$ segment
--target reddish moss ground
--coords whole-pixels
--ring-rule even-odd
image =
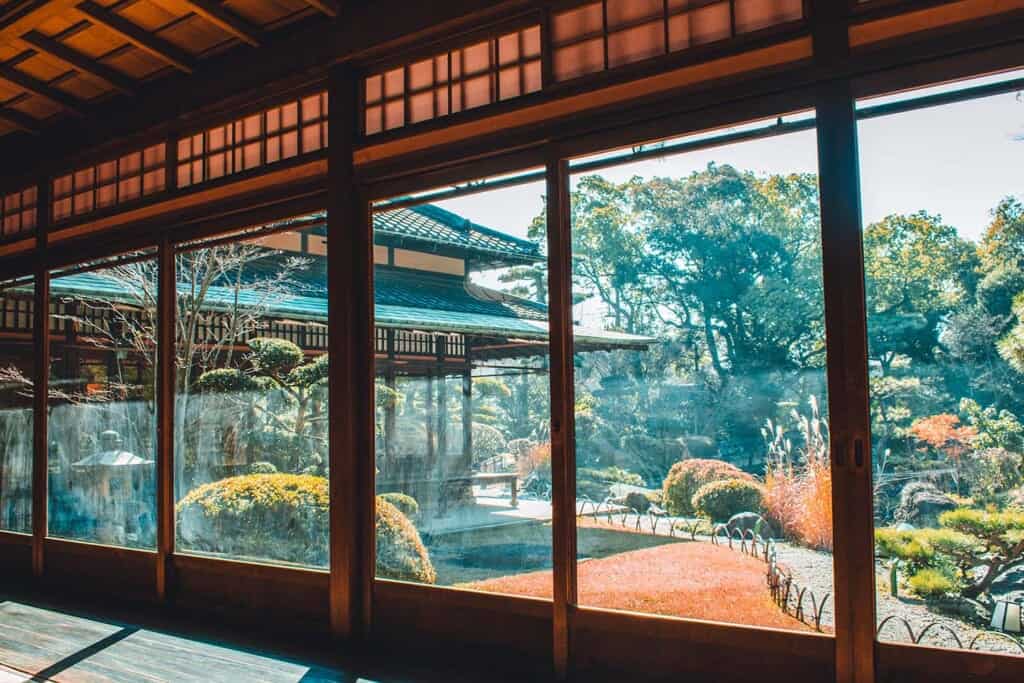
[[[632,550],[581,562],[577,571],[581,605],[794,630],[812,630],[795,619],[786,615],[772,601],[766,584],[765,565],[760,561],[724,547],[699,542],[674,542],[654,547]],[[550,598],[552,579],[551,571],[539,571],[464,584],[466,588],[491,592]]]

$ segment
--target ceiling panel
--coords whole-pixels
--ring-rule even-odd
[[[30,120],[20,121],[22,127],[42,129],[79,110],[89,114],[90,104],[116,97],[129,98],[148,88],[151,81],[170,75],[202,72],[204,59],[231,49],[248,50],[257,55],[266,33],[283,30],[299,18],[327,22],[332,20],[311,7],[305,0],[211,0],[222,4],[224,15],[199,8],[189,0],[43,0],[29,4],[27,13],[0,27],[0,61],[17,72],[0,79],[0,101],[9,102],[9,108],[38,120],[38,127]],[[108,11],[126,26],[117,29],[105,26],[101,15]],[[24,83],[39,92],[51,87],[50,98],[28,91],[16,82],[23,77],[39,83]],[[0,137],[20,127],[0,119]],[[160,57],[159,42],[167,46],[167,58]],[[157,44],[146,48],[146,35],[153,36]],[[228,26],[235,16],[240,20],[238,27]],[[92,2],[95,12],[83,5]]]

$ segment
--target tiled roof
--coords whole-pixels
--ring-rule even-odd
[[[374,242],[379,245],[403,247],[431,253],[436,253],[468,258],[473,261],[482,261],[499,264],[531,263],[541,261],[544,257],[537,244],[481,225],[434,205],[427,204],[416,207],[379,211],[374,214]],[[313,225],[316,233],[325,234],[326,213],[318,212],[307,216],[278,222],[266,227],[291,227],[296,230]]]
[[[548,337],[547,306],[476,285],[466,285],[461,277],[378,267],[375,282],[375,322],[378,327],[511,337],[544,341]],[[276,292],[269,294],[246,288],[236,292],[233,287],[213,286],[208,291],[206,301],[210,310],[232,306],[236,300],[242,308],[259,311],[259,315],[274,318],[327,321],[327,299],[324,290],[314,291],[305,283],[294,293]],[[114,302],[130,303],[138,300],[125,283],[104,275],[100,270],[53,278],[50,284],[52,295],[107,299]],[[577,343],[599,347],[645,347],[656,341],[649,338],[577,327],[574,331]]]
[[[526,262],[536,262],[543,258],[537,244],[482,226],[435,205],[427,205],[377,212],[374,216],[375,242],[387,242],[391,239],[412,240],[420,244],[421,249],[425,244],[435,245],[435,250],[442,251],[446,248],[460,249],[474,254]]]

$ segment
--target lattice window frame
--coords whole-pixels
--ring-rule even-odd
[[[167,189],[166,166],[166,142],[159,142],[103,162],[87,166],[57,177],[51,181],[51,201],[53,222],[58,223],[139,200],[152,195],[161,193]]]
[[[775,0],[780,6],[775,17],[758,16],[752,9],[759,0],[591,0],[567,5],[552,12],[550,45],[553,81],[558,83],[571,81],[581,77],[706,45],[732,40],[744,35],[805,19],[802,0]],[[647,50],[638,50],[636,46],[647,46]],[[573,32],[572,26],[578,26],[580,30]],[[647,11],[636,12],[638,7]]]
[[[328,94],[326,90],[291,99],[278,105],[176,139],[173,143],[177,146],[176,180],[178,189],[185,189],[242,173],[257,170],[287,160],[319,152],[328,147]]]
[[[33,185],[17,191],[0,195],[0,242],[5,242],[20,239],[33,234],[38,226],[38,188]]]
[[[540,23],[506,31],[420,59],[409,60],[390,68],[376,70],[362,79],[361,129],[364,135],[370,136],[516,98],[542,90],[545,85],[543,74],[543,41]]]

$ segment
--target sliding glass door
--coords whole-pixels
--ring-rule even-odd
[[[878,633],[879,640],[1024,656],[1021,610],[1024,595],[1024,123],[1020,92],[1002,85],[1020,72],[858,103],[870,379]]]

